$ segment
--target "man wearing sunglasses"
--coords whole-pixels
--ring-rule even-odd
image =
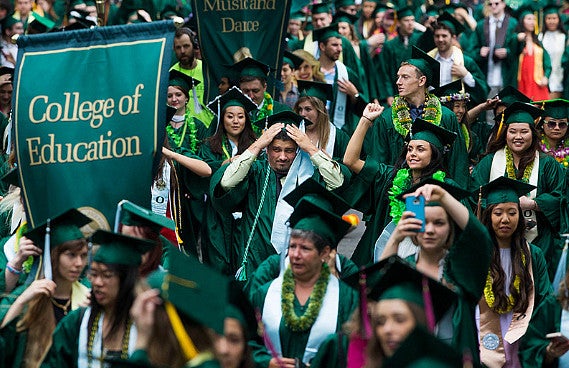
[[[515,34],[514,30],[517,24],[516,19],[512,17],[505,11],[507,6],[504,0],[487,0],[486,4],[491,13],[478,22],[472,41],[471,55],[487,77],[487,82],[490,87],[489,98],[495,96],[504,86],[517,84],[516,80],[517,76],[516,72],[508,69],[508,58],[512,55],[508,47],[510,37]]]
[[[544,111],[544,119],[542,119],[542,124],[538,125],[541,131],[541,143],[540,147],[543,152],[552,156],[565,168],[569,168],[569,142],[566,143],[567,139],[569,108],[569,101],[562,99],[555,99],[551,100],[534,102],[535,106],[541,107]]]

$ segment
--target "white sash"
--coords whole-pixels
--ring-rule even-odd
[[[495,153],[493,159],[491,168],[489,182],[499,177],[504,176],[504,172],[506,167],[506,162],[505,147]],[[539,178],[539,152],[536,152],[532,170],[528,183],[537,187]],[[538,229],[536,225],[531,229],[525,231],[526,240],[531,243],[538,235]],[[526,222],[531,221],[537,222],[535,210],[523,210],[523,215]],[[537,196],[537,188],[529,192],[528,198],[533,199]]]
[[[327,336],[336,332],[337,319],[339,306],[339,280],[334,276],[330,274],[326,291],[319,314],[311,329],[302,362],[307,365],[315,355],[321,343],[325,340]],[[268,289],[263,308],[263,314],[262,318],[265,330],[276,351],[281,358],[282,356],[282,350],[279,330],[282,317],[281,295],[282,291],[283,272],[279,277],[272,282]]]
[[[335,126],[331,123],[329,123],[330,127],[330,131],[328,140],[327,144],[325,148],[326,151],[330,157],[334,157],[333,154],[334,154],[334,150],[336,135],[336,131]]]
[[[333,121],[334,125],[340,129],[344,126],[345,122],[346,109],[347,95],[338,89],[337,90],[334,111],[334,117]],[[346,67],[342,62],[337,61],[335,62],[336,68],[336,80],[349,80],[348,72]]]
[[[284,243],[287,238],[288,228],[287,224],[289,218],[293,211],[293,207],[284,201],[284,197],[295,189],[300,184],[313,175],[314,171],[314,167],[308,154],[299,149],[286,177],[279,196],[275,210],[271,236],[271,243],[278,255],[289,245]]]
[[[80,328],[78,351],[78,368],[86,368],[90,366],[87,354],[87,345],[89,334],[88,323],[92,310],[90,306],[84,313]],[[102,336],[104,313],[101,312],[96,333],[94,338],[92,350],[93,361],[100,361],[101,368],[103,365],[100,354],[102,351]],[[132,324],[130,330],[128,352],[129,357],[134,352],[137,335],[136,325]]]

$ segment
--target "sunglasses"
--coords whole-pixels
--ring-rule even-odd
[[[554,129],[555,127],[559,127],[559,129],[564,129],[568,127],[568,123],[566,122],[559,122],[554,120],[550,120],[546,122],[546,124],[550,129]]]
[[[487,5],[490,6],[497,6],[501,3],[499,2],[488,2]]]

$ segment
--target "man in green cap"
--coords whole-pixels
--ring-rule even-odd
[[[412,57],[412,46],[416,44],[419,39],[421,34],[414,31],[415,17],[410,7],[402,7],[397,10],[398,27],[397,29],[398,35],[385,43],[380,54],[380,63],[378,63],[381,69],[378,72],[380,78],[381,92],[383,92],[380,98],[381,102],[386,101],[389,106],[393,104],[394,97],[397,93],[395,86],[396,82],[397,71],[401,63]]]
[[[334,89],[334,98],[329,108],[331,122],[337,127],[344,130],[350,136],[355,129],[354,125],[357,120],[354,115],[359,115],[361,106],[366,104],[367,96],[357,75],[354,71],[339,60],[342,49],[341,37],[338,31],[337,23],[330,26],[318,29],[313,32],[314,37],[317,41],[320,52],[319,60],[321,65],[320,69],[324,75],[326,83],[332,85]]]
[[[436,96],[428,92],[428,86],[439,87],[439,62],[435,60],[415,46],[412,58],[401,64],[397,74],[397,85],[399,93],[391,107],[386,109],[374,123],[372,134],[372,147],[366,148],[377,161],[389,165],[394,165],[404,146],[404,141],[414,120],[419,117],[428,122],[442,127],[457,134],[457,138],[444,162],[450,176],[460,185],[468,185],[469,180],[468,163],[468,155],[463,135],[454,113],[442,105]]]
[[[489,92],[489,88],[486,82],[486,77],[472,58],[462,52],[460,48],[454,45],[457,41],[457,37],[463,32],[464,28],[461,23],[445,10],[437,19],[433,26],[434,36],[435,48],[427,53],[440,63],[440,85],[445,85],[456,80],[461,80],[464,86],[465,91],[469,93],[474,106],[486,101]]]
[[[498,126],[496,140],[489,145],[489,154],[482,159],[472,172],[472,181],[471,186],[473,190],[499,177],[504,176],[536,186],[537,190],[532,191],[529,196],[520,197],[520,204],[527,224],[525,234],[528,241],[540,247],[546,258],[550,275],[552,279],[562,250],[562,242],[559,236],[562,198],[565,194],[565,173],[556,160],[550,156],[540,153],[535,130],[535,121],[543,115],[542,110],[530,104],[515,102],[503,112],[503,118]]]
[[[187,106],[190,114],[200,119],[208,128],[214,116],[209,110],[205,108],[203,102],[205,85],[203,67],[202,61],[196,57],[196,53],[199,48],[198,39],[196,33],[187,27],[181,27],[176,30],[174,37],[174,53],[178,61],[172,66],[170,70],[176,70],[185,74],[201,82],[189,91],[190,100]]]
[[[247,57],[231,66],[233,70],[238,77],[239,89],[257,105],[257,109],[250,112],[251,120],[255,121],[267,118],[267,117],[280,112],[290,110],[288,106],[274,100],[272,96],[267,91],[267,79],[270,71],[270,67],[264,63],[251,57]]]
[[[266,346],[252,343],[256,365],[260,367],[270,367],[280,363],[290,366],[296,362],[297,366],[304,367],[308,366],[322,342],[329,334],[337,332],[348,319],[357,304],[357,293],[335,277],[327,264],[331,251],[350,228],[350,224],[340,217],[340,213],[345,207],[337,197],[329,195],[323,187],[305,185],[288,195],[286,200],[295,205],[294,211],[290,217],[290,238],[287,245],[288,255],[282,271],[276,279],[260,287],[251,297],[254,306],[261,311],[266,340],[271,342]],[[272,357],[271,344],[278,357]]]
[[[310,177],[326,184],[327,189],[334,190],[349,182],[350,175],[348,169],[333,160],[316,147],[298,127],[304,118],[288,110],[268,117],[256,123],[266,125],[266,129],[258,140],[229,165],[222,166],[213,176],[210,184],[212,203],[220,213],[228,215],[238,209],[243,212],[243,216],[235,247],[241,267],[238,271],[238,278],[245,280],[264,259],[273,254],[280,254],[286,246],[286,221],[293,209],[284,200],[285,196]],[[267,160],[256,160],[265,148],[267,156]]]

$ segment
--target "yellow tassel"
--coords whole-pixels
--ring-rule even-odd
[[[495,140],[499,139],[500,136],[502,132],[504,123],[504,112],[502,112],[502,114],[499,126],[497,132]]]
[[[171,302],[166,301],[164,306],[177,339],[185,357],[186,361],[189,361],[196,357],[199,353],[193,342],[191,338],[187,333],[177,312],[176,309]]]

